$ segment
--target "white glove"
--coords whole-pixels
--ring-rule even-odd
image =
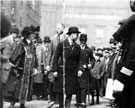
[[[92,68],[91,67],[91,64],[88,64],[88,69]]]
[[[118,80],[114,80],[113,85],[113,91],[115,92],[119,92],[123,91],[124,85],[125,84],[123,84],[119,81]]]
[[[78,72],[78,77],[82,77],[81,76],[83,73],[80,69]]]
[[[48,71],[50,71],[50,66],[48,64],[46,67],[47,72]]]
[[[54,72],[53,74],[55,78],[56,77],[58,76],[58,72]]]
[[[44,71],[45,76],[48,72],[47,70],[44,70]]]
[[[88,67],[86,65],[82,65],[84,66],[82,67],[86,69]]]
[[[34,70],[34,74],[38,74],[38,72],[36,68]]]

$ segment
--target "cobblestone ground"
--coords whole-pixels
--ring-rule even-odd
[[[26,108],[47,108],[48,102],[49,101],[39,100],[32,100],[34,101],[26,102]],[[100,104],[98,105],[88,105],[88,101],[87,104],[87,108],[112,108],[108,106],[107,105],[109,101],[110,100],[103,99],[105,98],[100,98]],[[73,105],[76,103],[74,95],[71,103],[71,107],[69,108],[75,108],[77,107]],[[4,108],[8,108],[10,104],[6,102],[4,102]],[[14,108],[19,108],[19,103],[16,103]]]

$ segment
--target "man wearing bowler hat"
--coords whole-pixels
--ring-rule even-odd
[[[49,85],[48,72],[46,69],[47,63],[47,59],[49,55],[49,51],[50,49],[49,50],[50,43],[51,41],[49,36],[45,36],[44,38],[43,47],[42,53],[41,57],[43,57],[41,59],[42,63],[41,61],[42,65],[44,78],[43,81],[44,79],[43,92],[43,96],[44,100],[48,100],[48,93]]]
[[[81,107],[84,108],[86,107],[86,98],[87,92],[89,89],[89,81],[90,69],[94,66],[95,60],[93,56],[93,54],[92,50],[88,47],[86,41],[87,43],[87,34],[82,34],[80,35],[80,39],[81,55],[80,64],[78,74],[79,82],[79,86],[80,84],[78,91],[78,95],[80,99],[80,102],[77,103],[81,103]]]
[[[52,67],[53,73],[53,74],[55,77],[54,85],[53,90],[58,93],[59,107],[59,108],[63,108],[63,98],[64,100],[63,91],[63,87],[65,88],[66,99],[65,100],[65,106],[66,108],[70,108],[71,98],[72,100],[72,94],[74,94],[76,92],[78,84],[78,78],[77,74],[80,60],[80,55],[81,51],[80,46],[76,43],[75,42],[77,39],[80,32],[78,28],[74,26],[73,26],[69,28],[67,33],[68,37],[67,39],[59,43],[55,53]],[[63,80],[63,73],[64,75],[65,80]],[[64,87],[63,85],[64,81],[65,82]]]

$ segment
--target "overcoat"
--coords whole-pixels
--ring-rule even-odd
[[[36,65],[35,64],[35,49],[33,43],[28,44],[25,38],[15,49],[12,55],[9,59],[10,64],[12,65],[12,69],[11,69],[7,83],[5,87],[4,94],[4,98],[8,101],[16,101],[25,102],[28,94],[32,94],[32,81],[33,69]]]
[[[14,43],[13,39],[11,35],[8,36],[0,40],[0,44],[1,58],[1,62],[0,60],[1,64],[2,78],[2,82],[5,83],[6,83],[8,78],[11,67],[11,65],[10,65],[8,60],[11,56],[13,52],[14,48],[13,42]]]
[[[57,76],[54,82],[54,86],[53,89],[54,91],[62,93],[63,91],[63,82],[64,84],[63,77],[63,71],[64,69],[65,77],[65,93],[67,94],[71,94],[75,93],[78,86],[78,77],[77,75],[79,67],[80,56],[80,52],[81,50],[79,45],[75,43],[73,49],[71,46],[68,40],[67,38],[65,41],[59,43],[55,53],[53,63],[52,68],[54,72],[57,71],[58,73],[58,78]],[[63,61],[65,61],[64,63],[63,65]],[[64,59],[63,57],[64,54]]]
[[[88,64],[91,64],[91,70],[93,67],[95,62],[95,58],[93,57],[93,53],[91,49],[86,45],[84,49],[81,49],[81,54],[80,63],[79,70],[82,70],[83,73],[79,79],[80,88],[84,88],[88,89],[89,85],[88,87],[90,75],[90,69],[88,68]],[[83,67],[86,66],[86,68]]]

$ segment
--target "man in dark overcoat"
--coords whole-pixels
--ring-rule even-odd
[[[65,92],[66,96],[65,103],[65,107],[68,108],[70,107],[71,100],[72,98],[72,93],[73,95],[76,91],[78,83],[78,78],[77,74],[79,65],[80,56],[80,52],[81,50],[79,45],[74,42],[78,39],[78,34],[80,33],[77,27],[71,26],[73,27],[70,27],[67,33],[69,35],[67,39],[62,42],[59,43],[54,56],[54,60],[53,62],[52,69],[54,73],[53,73],[55,77],[54,86],[53,90],[57,92],[58,92],[59,106],[59,108],[63,108],[63,98],[64,100],[63,92]],[[65,90],[62,89],[65,88]]]
[[[79,101],[82,101],[78,103],[81,103],[81,107],[84,108],[86,107],[86,96],[89,89],[89,81],[90,69],[94,66],[95,60],[95,58],[94,58],[92,50],[88,47],[86,43],[87,41],[87,34],[82,34],[80,35],[80,39],[81,55],[79,70],[81,71],[78,71],[79,83],[80,87],[79,85],[79,94],[78,94],[81,100]]]
[[[114,93],[119,101],[119,108],[135,108],[135,83],[134,85],[135,79],[135,46],[135,14],[134,14],[131,16],[123,22],[119,29],[113,35],[115,40],[119,42],[122,42],[122,47],[121,45],[122,50],[122,54],[120,62],[121,64],[121,69],[117,73],[116,79],[114,81],[114,88],[113,86]],[[134,1],[130,1],[131,8],[134,13],[135,11],[135,1],[133,0]],[[116,94],[117,92],[117,96]]]

